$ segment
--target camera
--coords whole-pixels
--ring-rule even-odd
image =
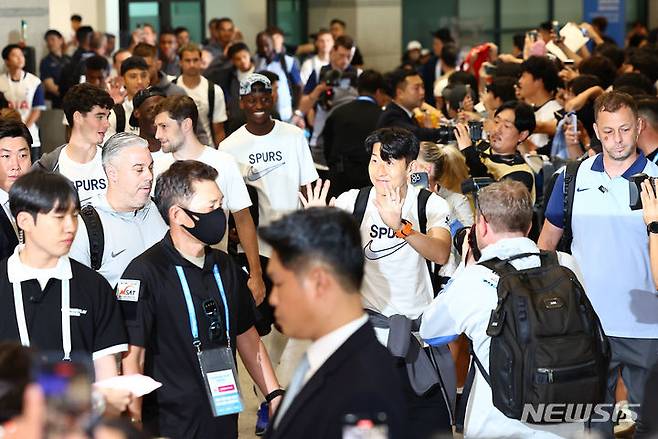
[[[478,192],[483,188],[495,182],[493,179],[488,177],[473,177],[475,178],[468,179],[462,182],[461,187],[462,192],[464,195],[473,194],[477,195]]]
[[[641,183],[647,179],[649,179],[655,193],[656,190],[656,178],[650,177],[642,172],[638,174],[632,175],[629,179],[629,205],[631,210],[638,210],[643,208],[640,193],[641,195],[642,190]]]
[[[456,138],[454,133],[455,125],[443,125],[437,128],[438,132],[438,136],[437,143],[445,144],[451,142],[455,142]],[[468,129],[471,140],[474,143],[479,141],[482,139],[483,127],[483,122],[479,121],[468,121]]]
[[[332,108],[335,95],[335,89],[347,89],[354,86],[356,79],[355,71],[342,71],[334,69],[331,69],[324,72],[320,81],[327,85],[327,88],[318,99],[319,104],[323,109],[328,111]]]

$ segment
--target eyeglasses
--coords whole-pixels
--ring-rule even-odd
[[[222,334],[222,326],[219,317],[218,309],[217,304],[214,299],[207,299],[202,303],[202,307],[205,314],[210,320],[209,333],[209,338],[211,342],[217,342],[221,340]]]
[[[488,221],[481,208],[481,206],[476,196],[475,201],[476,208],[479,214],[484,220],[484,221],[488,223]]]

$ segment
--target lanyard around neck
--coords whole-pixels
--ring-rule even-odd
[[[201,342],[199,338],[198,323],[192,298],[188,283],[182,266],[176,266],[176,270],[179,278],[185,299],[188,312],[190,326],[193,339],[193,344],[199,353],[201,350]],[[217,286],[218,287],[224,308],[226,333],[228,347],[231,348],[230,339],[230,335],[229,331],[230,327],[228,306],[222,281],[219,272],[218,266],[215,264],[213,267],[213,272]]]
[[[63,360],[70,361],[70,356],[72,348],[70,322],[70,279],[61,279],[61,313],[62,335],[63,350],[64,354]],[[21,282],[14,282],[13,289],[15,309],[21,343],[24,346],[30,347],[30,342],[24,308]]]

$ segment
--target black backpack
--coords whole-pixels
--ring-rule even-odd
[[[479,263],[500,275],[497,289],[498,303],[491,315],[486,333],[491,337],[488,375],[477,357],[473,355],[474,362],[491,388],[494,406],[508,417],[531,423],[546,423],[541,408],[549,404],[560,404],[567,417],[574,415],[562,404],[596,404],[604,401],[607,385],[607,374],[610,355],[609,344],[594,310],[575,274],[569,268],[559,265],[556,252],[540,252],[541,266],[534,268],[517,270],[509,263],[513,260],[537,254],[523,253],[506,260],[494,259]],[[471,366],[462,398],[465,406],[475,373],[475,367]],[[554,413],[550,416],[553,422],[567,420]]]
[[[93,206],[90,204],[83,207],[80,212],[80,216],[85,224],[89,241],[90,259],[90,267],[97,272],[101,267],[104,250],[104,232],[102,223],[99,215]]]
[[[369,196],[372,186],[360,188],[354,204],[353,215],[359,226],[362,224]],[[421,189],[418,194],[417,203],[417,212],[419,220],[419,228],[421,233],[426,234],[427,232],[427,219],[426,210],[427,202],[432,193],[429,190]],[[440,266],[437,265],[433,267],[431,261],[425,260],[429,271],[432,284],[433,292],[434,293],[438,292],[440,288],[440,280],[438,273]]]

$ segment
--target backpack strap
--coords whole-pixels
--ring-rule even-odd
[[[477,367],[487,383],[491,387],[489,374],[487,373],[482,364],[475,354],[471,345],[470,350],[472,358],[471,364],[470,364],[467,377],[463,389],[462,394],[457,404],[455,418],[455,423],[456,431],[462,434],[464,427],[466,410],[469,397],[473,384]]]
[[[360,189],[359,190],[355,203],[353,211],[353,215],[357,223],[360,226],[363,220],[369,196],[372,186],[368,186]]]
[[[563,226],[563,234],[558,244],[557,249],[571,254],[571,244],[573,239],[572,222],[572,217],[573,205],[576,188],[576,180],[578,169],[582,161],[574,161],[567,163],[564,173],[564,187],[563,210],[563,217],[564,221]]]
[[[418,210],[419,226],[421,234],[427,234],[427,221],[426,208],[428,200],[432,193],[428,190],[424,189],[421,189],[418,194],[418,204],[417,208]]]
[[[104,235],[103,226],[100,217],[95,209],[92,205],[87,205],[80,210],[80,215],[85,224],[88,236],[89,243],[91,268],[96,271],[101,268],[104,250]]]
[[[215,91],[214,86],[215,86],[214,82],[207,78],[208,86],[207,95],[209,108],[208,115],[211,138],[209,140],[214,146],[214,138],[215,134],[213,124],[213,120],[215,101]]]
[[[116,131],[117,133],[125,131],[126,121],[126,117],[125,110],[122,104],[115,104],[113,107],[113,111],[115,112],[116,118]]]

